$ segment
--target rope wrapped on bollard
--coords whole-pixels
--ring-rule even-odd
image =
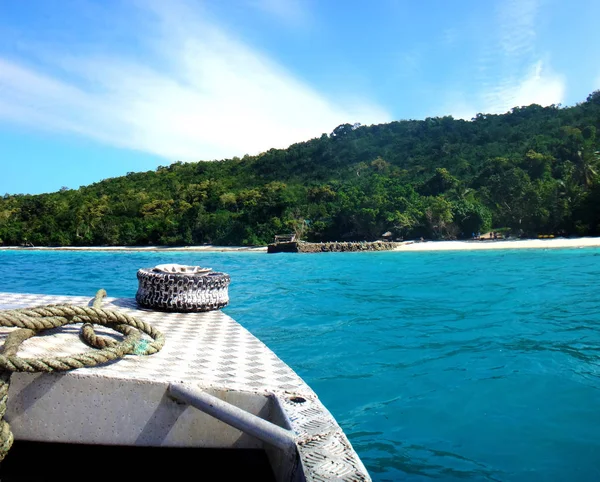
[[[106,291],[102,289],[96,293],[92,307],[83,307],[71,305],[53,305],[24,309],[0,311],[0,326],[21,328],[9,334],[0,350],[0,462],[4,459],[13,444],[13,435],[8,424],[4,419],[7,408],[9,385],[12,372],[43,372],[66,371],[79,368],[95,366],[119,359],[129,354],[142,355],[151,355],[161,350],[165,341],[163,334],[150,325],[134,317],[121,312],[101,308],[102,299],[106,296]],[[16,355],[19,347],[24,341],[45,330],[77,323],[84,323],[80,333],[82,340],[95,349],[69,356],[32,358],[22,358]],[[92,324],[103,325],[123,334],[124,338],[120,341],[96,335]],[[142,333],[151,336],[152,342],[142,338]]]

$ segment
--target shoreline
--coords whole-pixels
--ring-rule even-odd
[[[267,252],[267,246],[252,246],[248,247],[242,246],[224,246],[202,245],[200,246],[136,246],[132,247],[126,246],[100,246],[82,247],[78,246],[56,247],[32,247],[10,246],[4,247],[0,246],[0,251],[87,251],[110,252],[205,252]]]
[[[580,238],[563,238],[541,239],[487,240],[445,241],[409,242],[395,248],[395,252],[449,251],[465,251],[486,250],[509,249],[549,249],[572,248],[600,247],[600,237],[584,237]]]
[[[572,248],[600,247],[600,237],[584,237],[578,238],[529,239],[497,240],[435,241],[408,241],[387,252],[412,252],[435,251],[465,251],[511,249],[549,249]],[[226,246],[202,245],[200,246],[136,246],[132,247],[124,246],[103,246],[81,247],[77,246],[59,247],[38,247],[0,246],[0,251],[85,251],[108,252],[244,252],[267,253],[267,246]]]

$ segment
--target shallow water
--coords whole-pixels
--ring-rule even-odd
[[[231,304],[225,311],[260,338],[309,383],[340,423],[375,480],[556,480],[600,480],[600,293],[597,288],[600,271],[600,249],[536,250],[483,252],[286,254],[157,252],[153,253],[0,252],[0,291],[92,296],[102,286],[113,296],[135,296],[137,268],[170,262],[208,266],[231,274]]]

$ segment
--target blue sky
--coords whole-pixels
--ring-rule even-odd
[[[600,3],[596,0],[504,0],[500,1],[326,0],[0,0],[0,193],[38,193],[58,190],[63,186],[74,188],[131,171],[149,170],[176,161],[210,160],[256,153],[326,134],[343,122],[369,124],[405,119],[447,115],[469,119],[479,112],[502,113],[513,107],[535,103],[572,105],[600,87],[600,28]]]

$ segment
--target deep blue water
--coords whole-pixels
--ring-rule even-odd
[[[134,296],[137,286],[136,269],[167,262],[207,266],[231,274],[231,305],[224,310],[260,338],[309,383],[342,426],[375,480],[548,480],[600,480],[600,249],[419,253],[348,253],[289,255],[267,255],[263,253],[148,253],[0,252],[0,291],[93,296],[98,287],[106,288],[110,296]]]

